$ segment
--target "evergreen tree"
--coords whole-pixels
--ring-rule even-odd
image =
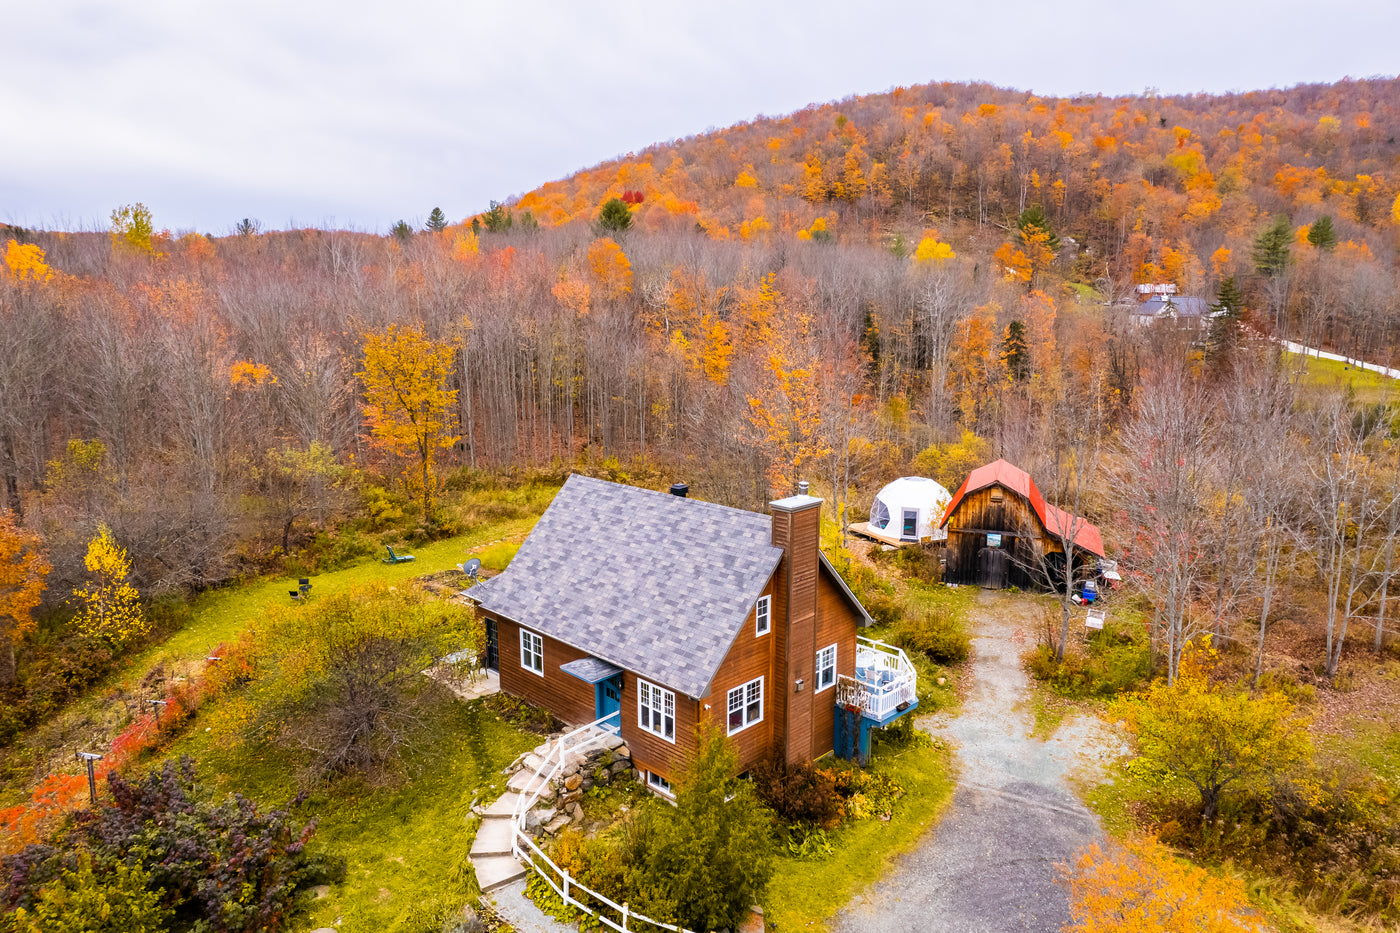
[[[772,813],[756,799],[751,783],[734,778],[737,760],[733,747],[717,729],[707,728],[702,732],[696,756],[678,782],[675,811],[662,820],[650,856],[652,878],[662,879],[663,899],[672,905],[683,926],[693,930],[735,929],[750,905],[758,903],[773,873]]]
[[[1287,217],[1281,215],[1253,241],[1253,260],[1257,271],[1262,275],[1272,278],[1283,273],[1291,259],[1290,248],[1293,237],[1291,225]]]
[[[612,198],[603,205],[596,224],[600,232],[609,233],[617,233],[626,231],[632,227],[632,217],[627,204],[618,198]]]
[[[1014,319],[1007,326],[1002,343],[1002,361],[1011,377],[1017,381],[1024,381],[1029,374],[1029,356],[1025,336],[1025,327],[1023,323]]]
[[[1237,345],[1240,332],[1239,323],[1244,307],[1244,295],[1232,275],[1220,281],[1216,301],[1209,306],[1210,322],[1206,350],[1207,360],[1213,365],[1217,365],[1227,358]]]
[[[1336,245],[1338,239],[1330,215],[1322,215],[1310,226],[1307,239],[1310,244],[1319,249],[1330,252]]]
[[[482,221],[489,233],[502,233],[510,230],[513,225],[513,217],[511,211],[499,202],[491,201],[489,210],[482,215]]]
[[[538,231],[539,225],[538,221],[530,210],[524,210],[518,219],[519,226],[525,233]]]
[[[1044,245],[1053,252],[1057,252],[1060,244],[1058,237],[1054,232],[1048,219],[1039,205],[1032,205],[1021,212],[1016,222],[1023,241],[1029,241],[1036,230],[1043,232],[1045,236]]]
[[[391,227],[391,234],[401,242],[406,242],[413,235],[413,229],[403,220],[401,219]]]
[[[436,233],[442,232],[447,227],[448,222],[443,212],[440,207],[434,207],[426,223],[426,229],[431,232]]]

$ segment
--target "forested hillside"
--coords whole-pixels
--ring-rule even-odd
[[[1047,415],[1073,393],[1095,399],[1098,423],[1111,432],[1130,415],[1135,389],[1169,344],[1200,356],[1203,340],[1129,326],[1126,299],[1134,284],[1168,282],[1211,301],[1232,277],[1228,318],[1253,334],[1277,331],[1384,361],[1396,344],[1400,81],[1374,80],[1223,96],[1045,99],[984,85],[928,85],[843,101],[659,146],[538,189],[466,222],[385,236],[317,229],[262,233],[248,220],[230,237],[166,233],[140,204],[115,210],[111,234],[8,229],[0,288],[0,464],[5,508],[44,537],[55,568],[48,590],[62,597],[80,577],[85,544],[103,522],[130,551],[142,588],[204,587],[261,564],[277,548],[295,549],[352,497],[402,496],[432,534],[432,492],[456,469],[494,470],[647,461],[719,500],[754,506],[802,474],[821,481],[838,500],[908,468],[913,455],[971,432],[1032,470],[1045,459]],[[428,353],[442,378],[427,434],[395,429],[364,376],[374,339],[390,357]]]

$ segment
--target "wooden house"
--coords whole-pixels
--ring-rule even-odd
[[[1027,589],[1044,588],[1045,576],[1035,569],[1064,560],[1063,537],[1072,535],[1073,560],[1083,562],[1104,557],[1102,537],[1097,526],[1047,503],[1029,474],[1004,460],[999,460],[975,469],[954,494],[939,523],[947,530],[944,580],[949,583],[974,584],[996,589],[1014,586]]]
[[[769,516],[687,498],[679,485],[669,494],[574,475],[569,478],[505,571],[467,591],[485,617],[488,667],[497,670],[502,691],[549,710],[569,724],[595,723],[619,731],[651,787],[663,793],[696,747],[698,728],[704,721],[730,736],[743,771],[778,752],[790,761],[809,761],[831,752],[841,739],[857,757],[867,745],[869,728],[890,722],[916,705],[913,668],[899,650],[858,637],[869,616],[819,550],[821,500],[801,492],[771,503]]]

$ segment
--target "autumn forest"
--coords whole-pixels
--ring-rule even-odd
[[[929,84],[844,100],[651,146],[451,219],[435,208],[421,228],[402,221],[386,234],[342,229],[264,230],[256,218],[232,219],[229,235],[167,230],[141,202],[115,206],[108,230],[0,229],[0,750],[107,675],[152,629],[173,633],[193,597],[262,578],[311,576],[382,558],[383,546],[422,547],[538,514],[543,489],[573,470],[659,488],[684,480],[696,497],[754,510],[810,480],[836,529],[865,518],[874,490],[900,475],[924,474],[954,489],[974,467],[1001,457],[1028,470],[1049,500],[1098,524],[1124,579],[1145,665],[1102,696],[1163,676],[1166,690],[1206,692],[1193,651],[1214,639],[1238,684],[1348,690],[1355,657],[1389,671],[1400,582],[1400,448],[1393,382],[1354,364],[1400,365],[1400,78],[1219,95],[1049,98],[983,84]],[[1394,795],[1349,822],[1365,853],[1313,847],[1320,911],[1389,921],[1400,915]],[[1036,676],[1052,683],[1065,672],[1071,598],[1067,589],[1047,617]],[[1212,837],[1206,824],[1185,845],[1206,860],[1250,850]],[[4,773],[14,789],[47,772],[44,749]],[[849,560],[853,587],[875,608],[894,599]],[[373,596],[414,619],[430,611],[392,589]],[[529,498],[529,509],[485,500],[481,488]],[[1283,349],[1285,341],[1340,355],[1335,364]],[[240,687],[230,655],[210,692]],[[1291,856],[1280,849],[1268,870],[1288,874]]]

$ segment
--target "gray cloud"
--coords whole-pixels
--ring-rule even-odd
[[[1327,9],[1297,2],[1181,2],[1168,8],[1098,0],[1063,3],[732,3],[410,2],[402,3],[147,0],[139,4],[50,0],[5,10],[0,50],[9,77],[0,95],[7,144],[0,146],[0,218],[33,225],[102,226],[115,205],[144,200],[162,226],[222,233],[246,215],[275,228],[294,221],[382,230],[398,218],[422,218],[436,204],[455,217],[618,154],[709,128],[893,86],[943,80],[981,80],[1048,94],[1225,91],[1397,72],[1393,37],[1400,33],[1400,5],[1370,0]]]

